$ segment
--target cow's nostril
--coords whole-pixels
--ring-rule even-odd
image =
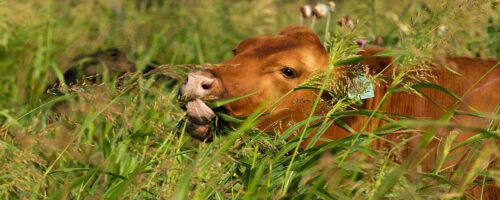
[[[208,81],[210,82],[202,82],[202,88],[206,90],[211,89],[213,86],[213,81]]]

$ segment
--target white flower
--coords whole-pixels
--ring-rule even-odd
[[[312,17],[312,11],[311,6],[307,5],[304,5],[300,7],[301,12],[303,17],[306,18],[310,17],[311,15]]]
[[[331,1],[329,2],[328,3],[330,12],[333,12],[331,13],[335,12],[336,6],[335,2]]]
[[[344,26],[349,28],[353,28],[354,27],[354,23],[353,22],[349,17],[348,15],[345,15],[341,17],[337,20],[337,24],[342,27],[344,27]]]
[[[375,40],[375,44],[380,45],[384,44],[383,43],[383,40],[381,36],[376,36]]]
[[[318,18],[320,18],[324,17],[328,14],[329,10],[328,6],[324,4],[319,3],[317,4],[316,5],[313,10],[314,15]]]

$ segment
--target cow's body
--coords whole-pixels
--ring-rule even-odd
[[[499,61],[494,59],[487,59],[460,57],[446,57],[445,64],[459,74],[456,74],[441,66],[434,65],[431,72],[436,78],[432,83],[440,85],[461,98],[463,102],[459,106],[457,110],[471,112],[494,113],[496,106],[500,106],[500,66],[497,66]],[[432,120],[438,119],[456,103],[456,99],[440,90],[427,88],[419,88],[426,96],[435,101],[434,103],[424,97],[412,93],[400,92],[394,93],[388,101],[384,111],[390,113],[396,113],[418,118]],[[468,146],[452,151],[450,155],[462,152],[459,156],[445,163],[445,166],[452,170],[466,170],[471,168],[473,164],[468,162],[479,158],[478,150],[483,151],[487,148],[497,148],[493,151],[498,153],[499,141],[483,141],[482,147],[474,147]],[[420,163],[424,171],[429,171],[434,168],[437,157],[437,153],[444,144],[447,136],[452,130],[448,128],[440,128],[435,138],[416,158],[427,157]],[[468,127],[487,128],[491,120],[466,115],[454,115],[450,121]],[[377,87],[374,98],[368,99],[364,102],[363,109],[374,110],[387,90],[387,87]],[[484,189],[483,199],[500,199],[500,189],[495,181],[489,181]],[[461,130],[457,129],[458,134],[452,146],[454,146],[478,134],[478,132]],[[400,157],[395,159],[403,159],[416,149],[420,140],[418,138],[410,141],[402,151]],[[384,137],[392,141],[401,141],[415,134],[389,134]],[[349,125],[359,129],[366,121],[366,117],[358,117],[350,120]],[[393,147],[387,142],[376,140],[374,149],[387,150]],[[489,162],[489,168],[496,168],[500,163],[496,156],[483,158]],[[338,138],[335,134],[340,132],[344,133],[339,126],[335,126],[325,134],[334,139]],[[481,187],[477,186],[469,191],[476,197],[481,195]],[[484,162],[481,167],[487,167],[488,163]],[[478,177],[476,181],[481,182],[483,177]],[[384,125],[382,120],[378,126]],[[390,76],[389,71],[385,76]]]
[[[234,57],[207,71],[192,73],[187,81],[180,90],[180,94],[186,96],[188,100],[200,99],[205,101],[228,98],[256,92],[256,94],[224,106],[228,113],[234,116],[250,115],[260,104],[270,104],[286,93],[311,77],[312,72],[325,70],[328,63],[328,55],[318,38],[311,30],[301,27],[289,27],[277,35],[250,39],[241,43],[236,50]],[[459,97],[464,96],[463,101],[458,110],[471,112],[476,111],[487,113],[493,113],[496,105],[500,103],[500,66],[492,70],[484,78],[483,76],[498,63],[498,60],[460,57],[447,57],[443,64],[458,73],[456,74],[439,65],[432,65],[432,74],[437,78],[430,81],[444,87]],[[458,101],[441,91],[435,89],[421,88],[422,92],[437,103],[440,107],[427,99],[413,93],[401,92],[394,93],[387,101],[386,105],[382,107],[383,111],[432,120],[438,119]],[[306,119],[313,105],[317,92],[309,90],[298,90],[293,92],[274,106],[270,114],[263,117],[259,125],[260,129],[271,128],[279,132],[286,130],[292,124]],[[190,116],[188,128],[192,135],[201,139],[211,139],[207,127],[207,122],[201,122],[195,118],[209,117],[213,113],[203,112],[199,116]],[[380,84],[375,87],[375,97],[364,100],[360,109],[374,110],[380,102],[386,91],[391,81],[385,84]],[[392,63],[392,57],[375,57],[362,61],[369,67],[370,73],[377,74]],[[489,122],[483,118],[462,115],[456,115],[450,120],[465,126],[480,127],[485,128]],[[345,128],[333,125],[321,137],[335,140],[352,135]],[[340,119],[358,132],[366,121],[368,117],[346,117]],[[437,138],[430,143],[428,150],[433,148],[444,140],[438,134],[448,134],[450,130],[439,129]],[[423,163],[424,170],[430,170],[434,166],[435,154],[431,153]],[[411,141],[401,153],[402,158],[407,156],[420,140],[416,139]],[[498,189],[493,186],[488,186],[486,192],[488,198],[495,199],[500,196]],[[455,144],[461,142],[477,133],[469,131],[461,131],[456,140]],[[366,49],[359,54],[363,55],[372,55],[384,49],[375,47]],[[188,114],[195,115],[189,110],[205,110],[209,107],[194,104],[188,105]],[[374,145],[376,149],[385,150],[390,147],[387,142],[377,141]],[[410,136],[391,134],[385,137],[391,140],[401,140]],[[382,72],[386,77],[392,77],[393,65]],[[456,164],[462,157],[458,157],[446,165]],[[332,78],[336,79],[336,73],[342,72],[334,70]],[[374,126],[373,122],[366,130]],[[473,85],[482,78],[478,85]],[[479,192],[476,188],[475,195]]]
[[[457,110],[461,111],[470,112],[494,113],[496,106],[500,106],[500,66],[496,66],[499,61],[494,59],[487,59],[450,56],[445,59],[441,66],[435,64],[431,65],[432,74],[435,78],[429,78],[430,83],[439,85],[463,99]],[[453,97],[438,89],[424,88],[418,88],[425,96],[407,92],[399,92],[393,93],[382,110],[389,113],[395,113],[418,118],[430,120],[437,120],[446,113],[458,101]],[[465,126],[483,128],[487,127],[490,120],[466,115],[454,115],[450,121]],[[375,98],[366,99],[360,109],[375,110],[386,92],[391,81],[375,88]],[[344,129],[337,126],[330,129],[334,129],[327,132],[325,136],[332,139],[339,139],[351,134],[345,133]],[[347,120],[349,125],[357,130],[366,122],[366,117],[358,117]],[[384,65],[390,61],[381,58],[373,58],[363,62],[369,66]],[[457,143],[471,137],[478,133],[474,132],[461,131],[457,139]],[[381,48],[369,48],[364,52],[359,53],[366,56],[372,55],[382,50]],[[391,77],[393,68],[392,66],[382,73],[387,77]],[[394,137],[398,137],[398,135],[387,135],[388,138]],[[380,122],[377,126],[380,127],[384,122]],[[446,134],[449,130],[440,131]],[[343,133],[339,137],[337,133]],[[414,144],[419,140],[413,140]],[[436,102],[429,101],[429,98]],[[449,71],[454,70],[456,73]],[[425,166],[429,168],[433,166]]]

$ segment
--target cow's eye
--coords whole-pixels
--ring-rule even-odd
[[[235,54],[236,56],[236,48],[231,50],[234,56]]]
[[[287,67],[281,69],[281,73],[287,78],[296,78],[297,74],[295,70],[291,68]]]

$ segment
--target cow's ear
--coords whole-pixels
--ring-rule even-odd
[[[314,34],[315,34],[311,29],[305,26],[299,25],[294,25],[284,28],[280,33],[280,34],[285,35],[289,35],[293,34],[297,32],[304,32],[308,31]]]
[[[388,73],[391,69],[393,64],[394,58],[395,57],[384,56],[380,56],[382,57],[371,57],[364,60],[360,62],[362,65],[366,65],[369,67],[370,73],[374,74],[378,74],[379,73],[387,67],[388,69],[384,71]],[[373,46],[372,46],[362,49],[358,54],[358,55],[365,56],[371,56],[378,53],[386,50],[385,48]]]
[[[289,26],[284,29],[279,33],[282,35],[286,35],[298,38],[301,40],[307,40],[321,44],[320,38],[318,36],[314,31],[309,28],[305,26],[297,25],[293,25],[295,26]]]

